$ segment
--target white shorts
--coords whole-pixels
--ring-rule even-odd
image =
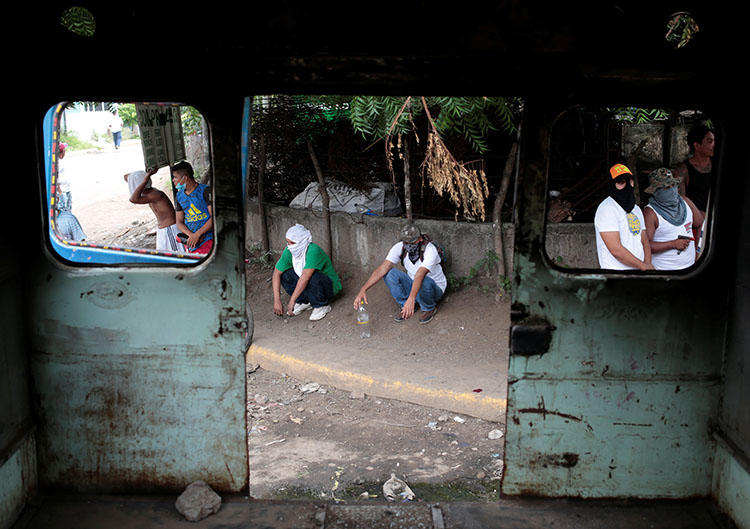
[[[156,249],[159,251],[163,251],[177,253],[188,253],[186,247],[175,238],[179,232],[176,224],[166,227],[157,229],[156,238]]]

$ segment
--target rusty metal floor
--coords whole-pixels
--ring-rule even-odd
[[[199,522],[187,522],[174,509],[174,497],[136,496],[87,496],[47,495],[36,498],[14,525],[13,529],[165,528],[224,529],[352,529],[356,528],[379,529],[527,529],[532,528],[595,529],[730,529],[735,526],[718,512],[710,500],[681,501],[622,501],[534,499],[504,499],[494,503],[468,503],[464,502],[433,504],[421,503],[396,504],[368,503],[339,504],[320,502],[249,501],[241,497],[224,498],[220,512]]]

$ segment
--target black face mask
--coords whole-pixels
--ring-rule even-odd
[[[626,179],[626,186],[622,189],[616,189],[615,180],[610,180],[610,185],[609,196],[613,198],[627,213],[630,213],[635,205],[635,198],[633,186],[631,184],[630,179]]]

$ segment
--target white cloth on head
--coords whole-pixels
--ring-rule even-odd
[[[136,171],[129,173],[127,181],[130,193],[132,195],[137,187],[141,184],[146,176],[146,172],[141,170],[142,171]],[[151,187],[150,177],[149,182],[144,189]]]
[[[288,248],[292,256],[292,262],[293,268],[296,274],[301,277],[304,268],[306,252],[308,247],[312,240],[311,232],[301,224],[296,224],[286,231],[286,239],[294,242],[294,244],[288,244]]]

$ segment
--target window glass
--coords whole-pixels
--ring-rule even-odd
[[[52,251],[66,262],[86,264],[195,264],[208,257],[213,247],[213,207],[208,129],[204,119],[196,109],[185,105],[158,103],[114,103],[89,101],[58,104],[48,112],[44,126],[45,138],[48,238]]]

